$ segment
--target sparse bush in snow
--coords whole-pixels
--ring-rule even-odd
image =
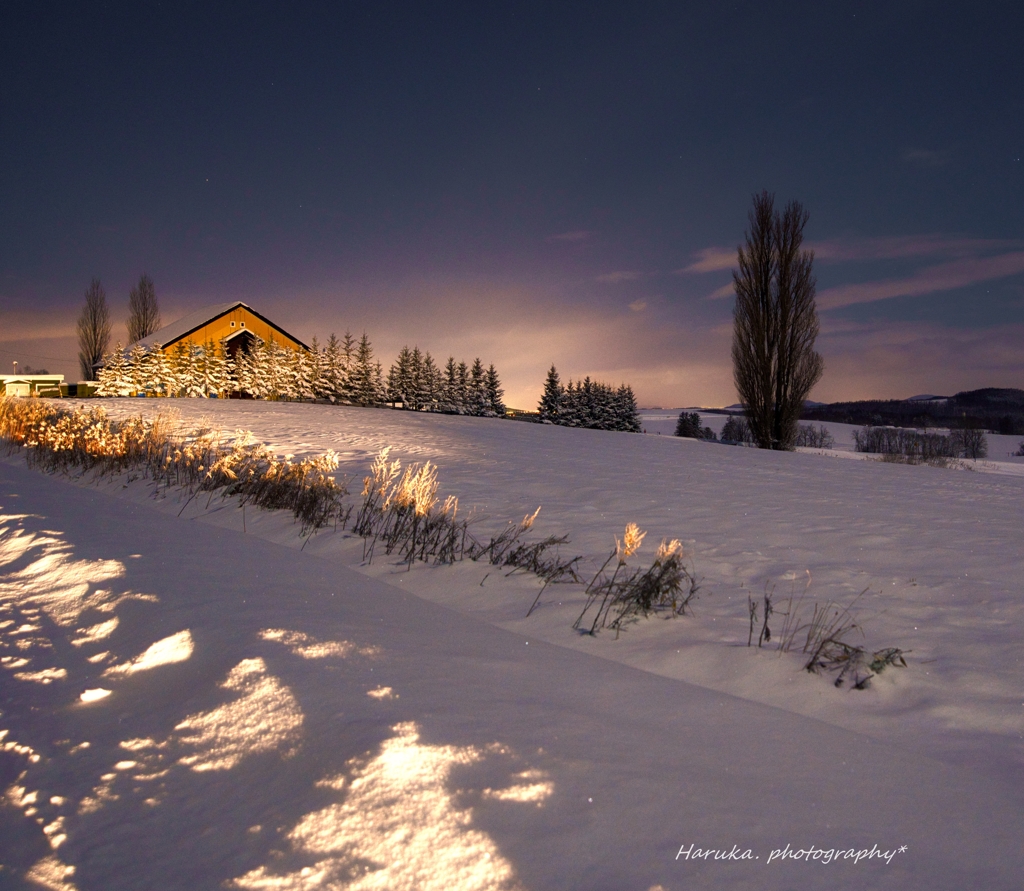
[[[872,677],[883,672],[889,666],[906,667],[903,649],[892,647],[869,653],[862,647],[851,643],[848,638],[854,634],[863,634],[863,630],[853,617],[852,609],[863,592],[848,607],[841,607],[829,599],[823,606],[815,602],[810,604],[811,612],[808,616],[804,604],[806,592],[795,600],[790,595],[784,612],[779,612],[774,601],[774,588],[766,587],[761,603],[748,596],[749,625],[748,646],[752,645],[754,631],[759,622],[761,626],[757,644],[759,648],[772,641],[769,621],[777,611],[784,620],[782,630],[777,640],[779,653],[800,652],[804,663],[803,668],[811,673],[835,673],[834,686],[841,687],[848,681],[853,689],[866,689]]]
[[[670,615],[682,615],[700,590],[699,582],[685,565],[682,544],[677,540],[661,542],[652,565],[646,569],[627,567],[627,560],[637,552],[646,534],[633,522],[626,526],[623,540],[616,539],[616,546],[586,589],[586,605],[572,627],[592,635],[604,628],[614,628],[617,637],[625,625],[653,612],[667,610]],[[584,628],[586,615],[596,606],[589,628]],[[614,560],[614,569],[609,576],[608,569]]]
[[[796,442],[796,447],[803,447],[825,449],[834,449],[835,441],[833,435],[821,424],[817,429],[812,425],[805,425],[801,424],[798,428]]]
[[[519,570],[527,571],[541,578],[545,583],[528,610],[527,617],[533,612],[548,584],[565,581],[581,582],[575,568],[580,558],[576,557],[566,560],[559,555],[558,547],[568,542],[568,536],[550,536],[540,541],[529,543],[521,541],[521,536],[531,528],[540,510],[539,506],[534,514],[525,516],[519,523],[509,522],[505,529],[491,539],[486,545],[473,539],[469,547],[468,556],[474,560],[486,559],[491,564],[502,568],[511,567],[509,575]]]

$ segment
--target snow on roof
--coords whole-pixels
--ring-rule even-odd
[[[157,344],[166,346],[178,340],[190,332],[200,327],[236,307],[243,307],[252,309],[239,300],[227,303],[212,305],[197,310],[165,326],[147,337],[140,339],[138,343],[147,348]]]

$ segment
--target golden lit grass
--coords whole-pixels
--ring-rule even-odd
[[[163,415],[151,420],[135,416],[119,421],[110,420],[100,408],[69,410],[38,400],[0,399],[0,440],[10,448],[25,448],[28,465],[52,473],[97,472],[103,474],[139,472],[161,485],[187,487],[190,501],[201,493],[225,492],[264,509],[289,509],[301,523],[303,535],[332,523],[344,525],[348,515],[341,501],[347,489],[333,477],[340,463],[334,451],[294,462],[291,455],[280,458],[239,430],[230,445],[223,443],[218,432],[207,429],[181,431],[173,419]]]
[[[431,463],[409,465],[403,472],[399,459],[389,460],[390,448],[384,448],[371,465],[371,474],[364,479],[363,502],[356,515],[353,530],[367,540],[364,557],[371,560],[377,543],[381,543],[387,555],[396,553],[411,566],[415,560],[440,564],[456,562],[464,556],[468,530],[466,522],[458,519],[458,499],[449,495],[439,507],[437,468]]]

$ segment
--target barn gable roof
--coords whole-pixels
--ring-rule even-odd
[[[136,342],[147,349],[157,344],[166,349],[199,329],[238,308],[244,309],[279,333],[297,343],[308,350],[308,346],[297,338],[241,301],[212,305],[197,310],[167,325],[150,335]]]

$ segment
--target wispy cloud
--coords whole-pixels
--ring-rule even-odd
[[[545,239],[549,242],[559,242],[576,243],[586,241],[593,235],[589,230],[573,230],[562,233],[551,235]]]
[[[952,159],[952,149],[946,149],[937,151],[925,149],[907,149],[902,156],[905,162],[928,168],[939,168],[947,165]]]
[[[833,287],[819,293],[818,306],[822,309],[833,309],[848,305],[955,289],[1024,272],[1024,241],[1017,239],[985,239],[935,234],[867,238],[843,237],[805,243],[818,261],[831,264],[924,258],[943,261],[898,278],[883,279]],[[715,246],[703,249],[694,255],[694,262],[674,273],[681,274],[718,272],[735,269],[736,252]],[[732,283],[723,285],[705,297],[706,302],[731,297],[734,293]]]
[[[627,281],[633,281],[641,278],[644,273],[633,271],[614,271],[609,273],[603,274],[596,276],[594,280],[601,283],[619,283]]]
[[[639,299],[634,301],[629,304],[629,309],[634,312],[641,312],[647,308],[647,301],[643,299]]]
[[[814,251],[816,260],[831,262],[864,261],[908,258],[940,254],[950,258],[975,255],[988,251],[1005,250],[1024,247],[1024,242],[1017,240],[977,239],[947,236],[938,234],[863,238],[839,238],[805,243],[807,248]]]
[[[814,252],[816,261],[843,262],[910,258],[940,254],[950,258],[976,255],[985,252],[1023,248],[1024,241],[1007,239],[983,239],[933,234],[871,237],[843,237],[806,242],[805,247]],[[736,265],[737,250],[714,246],[697,251],[694,262],[680,269],[674,270],[674,274],[706,273],[733,269]]]
[[[689,265],[678,270],[674,270],[675,274],[704,273],[732,269],[736,264],[737,253],[735,249],[728,249],[720,247],[710,247],[697,252],[694,256],[698,259]]]
[[[715,290],[704,298],[706,300],[718,300],[734,296],[735,291],[734,288],[734,284],[731,282]]]
[[[1024,250],[983,258],[965,258],[924,268],[909,276],[899,279],[885,280],[833,287],[818,294],[818,306],[822,309],[834,309],[844,306],[878,301],[898,297],[915,296],[969,286],[981,282],[1011,276],[1024,272]]]

